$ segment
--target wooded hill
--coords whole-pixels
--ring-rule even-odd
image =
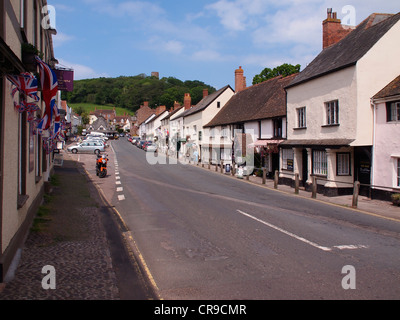
[[[137,76],[127,77],[122,76],[117,78],[99,78],[74,81],[74,92],[63,92],[62,99],[74,104],[79,103],[90,103],[100,105],[111,105],[135,111],[142,105],[144,101],[149,101],[150,107],[155,107],[161,105],[166,105],[168,109],[172,108],[176,100],[183,104],[184,93],[190,93],[193,105],[197,104],[203,97],[203,89],[207,88],[210,94],[216,91],[216,89],[197,80],[191,81],[184,81],[171,77],[159,79],[155,77],[142,74]]]

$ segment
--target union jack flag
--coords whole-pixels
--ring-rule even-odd
[[[50,128],[53,115],[58,115],[58,110],[56,104],[56,98],[58,90],[58,83],[56,75],[54,71],[45,63],[38,57],[35,57],[39,65],[42,90],[42,98],[45,104],[45,110],[42,119],[37,128],[39,133]]]
[[[26,101],[28,97],[32,98],[35,102],[39,102],[39,98],[37,94],[38,88],[38,82],[36,78],[29,73],[22,73],[19,75],[7,75],[7,79],[16,87],[12,90],[11,94],[14,99],[15,93],[20,92],[23,96],[23,100],[20,105],[14,100],[14,106],[18,109],[19,112],[24,112],[27,105],[32,106],[32,103],[29,103]]]

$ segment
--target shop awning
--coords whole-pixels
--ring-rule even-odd
[[[316,147],[333,148],[337,148],[346,146],[350,146],[350,144],[355,140],[353,139],[301,139],[295,140],[287,140],[283,142],[280,144],[281,146],[294,147]]]
[[[257,147],[267,147],[269,145],[278,145],[286,140],[258,140],[250,145]]]
[[[210,147],[214,149],[232,149],[232,144],[201,144],[200,147],[203,148],[210,148]]]

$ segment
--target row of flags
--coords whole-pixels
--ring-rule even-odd
[[[44,147],[48,153],[52,152],[56,146],[56,141],[63,141],[65,138],[63,133],[66,127],[65,120],[61,121],[61,117],[56,103],[56,99],[58,91],[58,83],[56,74],[49,65],[44,62],[38,57],[35,58],[39,66],[39,70],[42,92],[41,96],[45,106],[44,112],[41,118],[35,117],[35,112],[42,110],[37,104],[40,100],[38,96],[38,79],[30,73],[22,73],[18,75],[7,75],[7,79],[12,83],[13,87],[11,93],[14,102],[14,106],[20,113],[27,112],[27,119],[32,125],[34,134],[42,135]],[[19,93],[19,99],[14,98],[17,93]]]

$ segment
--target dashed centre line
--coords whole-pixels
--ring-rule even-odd
[[[115,167],[115,174],[116,184],[117,186],[122,185],[121,181],[120,181],[121,179],[119,171],[119,167],[118,162],[117,160],[114,161]],[[122,201],[126,199],[124,194],[118,194],[117,197],[119,201]],[[117,187],[116,191],[119,192],[123,192],[123,187]]]

